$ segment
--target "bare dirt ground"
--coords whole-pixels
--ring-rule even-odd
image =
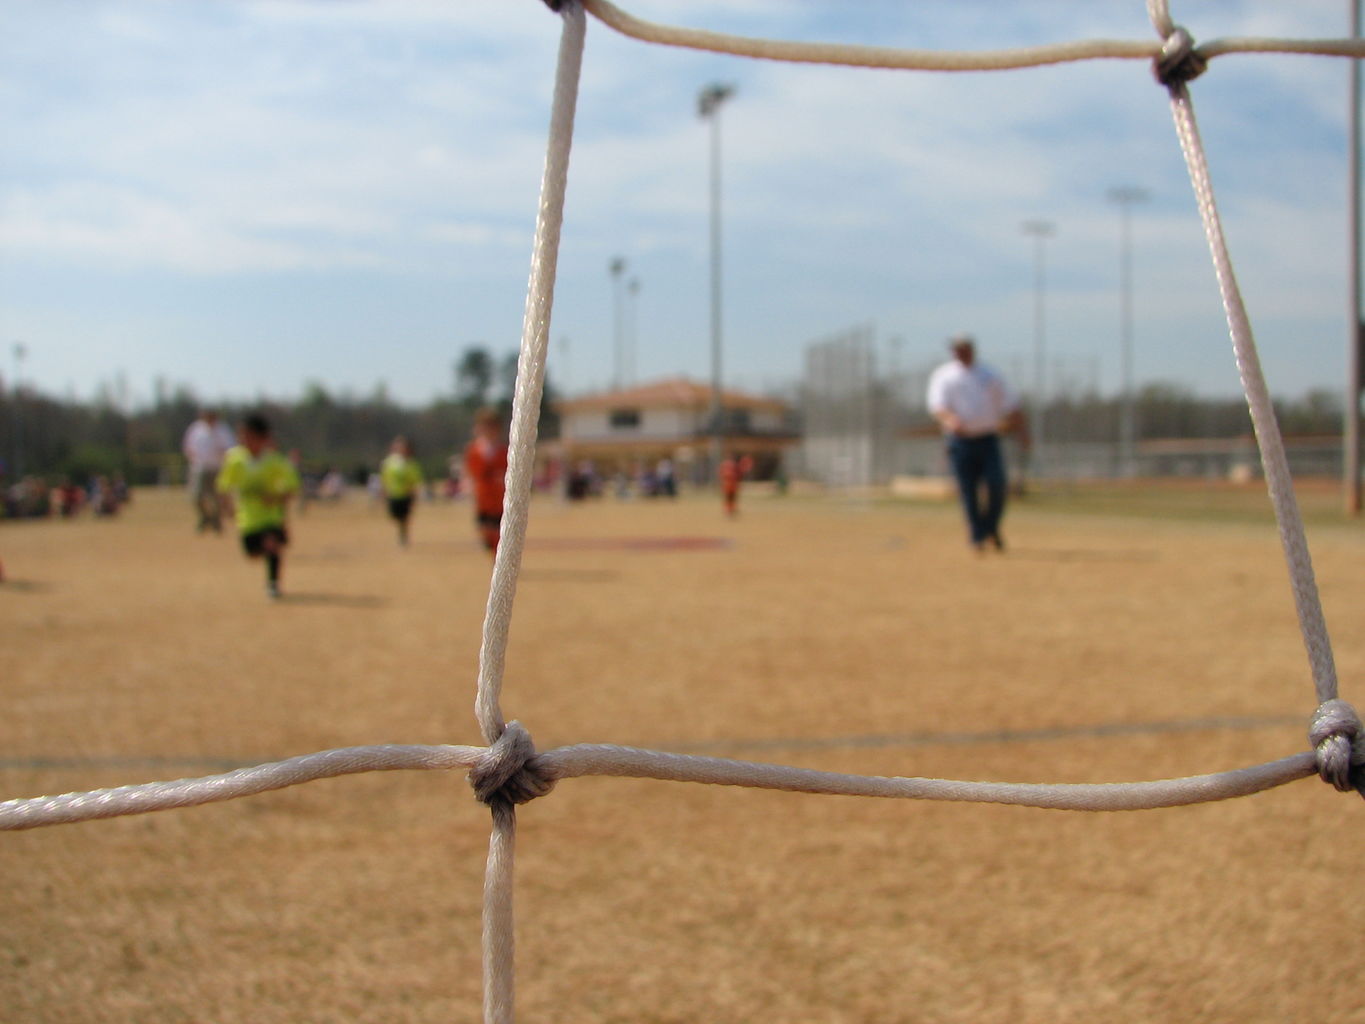
[[[971,557],[953,507],[750,496],[733,523],[710,501],[536,506],[515,616],[503,711],[526,724],[541,749],[574,742],[613,742],[871,774],[1035,781],[1122,781],[1214,772],[1300,752],[1314,699],[1275,535],[1258,495],[1192,511],[1188,493],[1163,505],[1143,491],[1139,516],[1073,493],[1014,505],[1007,557]],[[519,1020],[625,1022],[1365,1022],[1360,936],[1365,932],[1365,805],[1313,779],[1224,804],[1116,815],[825,797],[629,780],[575,779],[521,810],[517,870]],[[117,521],[0,523],[0,799],[202,774],[327,748],[368,743],[479,743],[471,706],[488,567],[465,506],[419,506],[409,551],[362,498],[297,518],[282,603],[272,605],[232,537],[195,536],[183,494],[147,492]],[[476,1022],[480,1013],[479,909],[488,815],[454,774],[393,772],[320,782],[214,806],[0,835],[0,1022],[97,1022]],[[1319,514],[1309,532],[1346,698],[1365,706],[1365,530]],[[727,547],[658,551],[623,539],[720,538]]]

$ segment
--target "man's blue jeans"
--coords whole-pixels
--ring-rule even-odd
[[[973,545],[998,538],[999,525],[1005,507],[1007,483],[1003,455],[998,434],[990,434],[976,437],[952,436],[948,441],[948,458],[955,476]],[[981,492],[984,484],[984,506]]]

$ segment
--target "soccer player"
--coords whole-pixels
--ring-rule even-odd
[[[216,482],[218,493],[232,496],[235,504],[235,517],[244,550],[249,557],[265,559],[267,574],[267,593],[273,600],[280,597],[281,566],[284,550],[288,543],[287,522],[287,505],[300,487],[298,474],[289,460],[275,449],[269,422],[258,413],[243,418],[238,431],[239,444],[228,451]]]
[[[414,460],[411,443],[404,436],[398,436],[391,444],[390,452],[382,462],[380,470],[381,481],[387,499],[389,516],[397,523],[399,545],[406,547],[409,541],[409,520],[415,499],[424,482],[420,465]]]
[[[505,490],[505,478],[508,462],[508,446],[503,440],[502,419],[493,408],[482,408],[475,416],[475,436],[466,447],[464,455],[465,475],[473,491],[478,532],[484,545],[491,554],[496,555],[499,540]]]
[[[722,494],[724,509],[727,516],[734,518],[738,513],[738,501],[741,484],[744,478],[753,469],[753,462],[748,456],[740,457],[729,455],[721,462],[718,473]]]

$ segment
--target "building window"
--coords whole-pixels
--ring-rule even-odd
[[[623,430],[636,429],[640,426],[641,418],[639,409],[624,408],[611,410],[609,417],[610,426],[614,430]]]

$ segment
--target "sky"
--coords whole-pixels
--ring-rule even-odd
[[[471,345],[511,353],[519,343],[561,20],[536,0],[0,0],[0,376],[57,396],[89,398],[102,388],[138,404],[158,388],[186,387],[206,401],[290,398],[316,382],[336,394],[386,393],[414,405],[453,393],[455,360]],[[720,113],[723,245],[722,364],[726,385],[758,391],[792,386],[810,343],[871,324],[883,367],[918,368],[940,361],[948,334],[971,331],[983,358],[1028,377],[1041,347],[1048,389],[1120,390],[1122,212],[1108,196],[1119,185],[1141,188],[1148,198],[1131,206],[1133,376],[1223,397],[1240,390],[1219,297],[1165,93],[1144,61],[1096,61],[1032,70],[951,74],[789,65],[667,48],[623,38],[589,17],[551,337],[550,380],[569,394],[679,374],[710,378],[709,125],[696,115],[697,92],[712,82],[735,87]],[[1273,394],[1294,398],[1311,389],[1344,390],[1349,311],[1347,193],[1348,62],[1337,57],[1225,55],[1190,86],[1229,243]],[[624,9],[649,20],[747,35],[940,49],[1015,47],[1083,38],[1153,39],[1143,0],[620,0]],[[1342,0],[1172,0],[1172,16],[1199,41],[1228,36],[1346,37],[1349,5]],[[615,359],[618,286],[628,362]],[[1041,244],[1022,225],[1038,219],[1055,229]],[[1042,266],[1043,332],[1034,319]]]

